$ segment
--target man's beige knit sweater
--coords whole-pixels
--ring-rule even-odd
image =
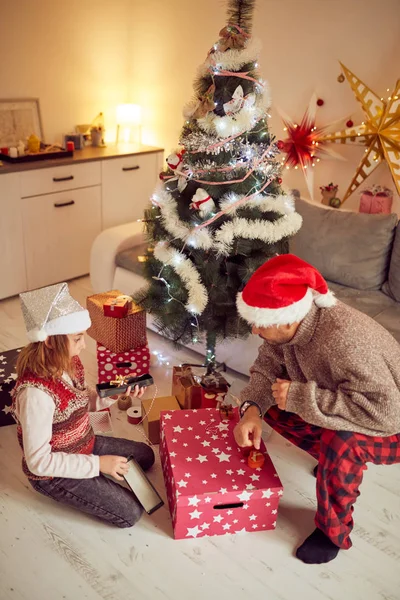
[[[362,433],[372,436],[389,436],[400,432],[400,346],[384,328],[362,313],[339,302],[333,308],[313,308],[301,323],[294,337],[288,344],[272,345],[265,341],[260,348],[258,357],[250,370],[251,376],[249,384],[242,392],[241,399],[257,403],[263,414],[276,403],[272,395],[271,386],[277,378],[291,380],[286,410],[295,413],[308,423],[332,430],[344,430]]]

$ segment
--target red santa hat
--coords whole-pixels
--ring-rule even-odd
[[[260,327],[289,324],[301,321],[311,309],[313,302],[320,308],[327,308],[335,305],[336,300],[332,292],[328,288],[326,281],[318,271],[312,266],[294,255],[287,254],[272,258],[259,268],[252,276],[243,290],[237,297],[237,306],[240,316],[251,324]]]

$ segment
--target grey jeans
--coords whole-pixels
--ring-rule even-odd
[[[142,508],[133,493],[100,473],[100,476],[87,479],[55,478],[47,480],[28,480],[34,489],[44,495],[94,516],[106,522],[122,528],[133,526],[139,519],[142,513]],[[154,452],[147,444],[120,438],[101,436],[96,436],[93,454],[100,455],[114,455],[126,457],[133,456],[144,470],[150,469],[154,462]]]

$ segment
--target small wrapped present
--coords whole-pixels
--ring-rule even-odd
[[[120,291],[116,290],[87,297],[87,308],[91,318],[92,324],[88,331],[88,335],[113,352],[118,353],[141,347],[147,344],[146,325],[146,315],[145,311],[133,303],[129,309],[126,317],[112,319],[105,316],[103,307],[106,302],[122,295]]]
[[[124,295],[120,295],[115,298],[108,298],[103,305],[103,312],[104,316],[108,317],[117,318],[123,318],[127,316],[129,310],[132,306],[132,297]]]
[[[16,361],[21,350],[21,348],[0,352],[0,426],[15,425],[15,421],[12,414],[11,409],[12,405],[11,392],[14,387],[17,376],[15,369]]]
[[[116,353],[109,350],[104,346],[98,343],[97,344],[98,383],[106,383],[112,380],[118,375],[129,375],[134,377],[148,372],[150,363],[150,352],[148,346],[143,346],[137,349]]]
[[[244,457],[234,438],[233,431],[239,419],[238,409],[234,408],[235,419],[224,420],[217,409],[169,411],[161,413],[160,455],[175,539],[190,539],[209,536],[272,530],[276,527],[279,502],[283,494],[283,487],[263,442],[259,451],[252,452],[251,459]]]
[[[375,185],[370,188],[363,190],[361,194],[359,209],[359,213],[378,214],[391,214],[393,201],[393,192],[388,188],[379,185]]]
[[[169,396],[167,397],[162,397],[151,399],[142,400],[141,406],[142,406],[143,425],[144,431],[146,435],[152,444],[159,444],[160,438],[160,420],[162,411],[175,411],[181,409],[175,396]]]
[[[148,387],[153,385],[154,381],[150,374],[146,374],[135,377],[118,375],[115,379],[105,383],[96,384],[96,388],[98,395],[102,398],[104,398],[126,393],[128,387],[133,387],[137,385],[140,387]]]
[[[172,394],[175,395],[181,407],[186,409],[213,408],[217,407],[223,402],[230,385],[219,371],[215,368],[211,369],[209,374],[207,369],[204,365],[184,364],[179,367],[175,366],[173,369]],[[221,366],[225,369],[225,364]]]
[[[338,185],[334,185],[332,182],[325,186],[320,186],[320,189],[322,197],[321,203],[326,206],[331,206],[331,201],[336,198],[336,195],[338,191]]]

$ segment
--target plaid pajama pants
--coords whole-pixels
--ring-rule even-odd
[[[353,527],[353,506],[360,493],[359,488],[368,462],[388,465],[400,462],[400,434],[384,437],[374,437],[346,431],[333,431],[308,424],[295,414],[284,411],[275,406],[266,413],[264,419],[272,428],[295,445],[307,452],[318,461],[317,484],[317,497],[318,505],[315,521],[316,526],[326,534],[334,544],[343,549],[351,548],[350,534]]]

